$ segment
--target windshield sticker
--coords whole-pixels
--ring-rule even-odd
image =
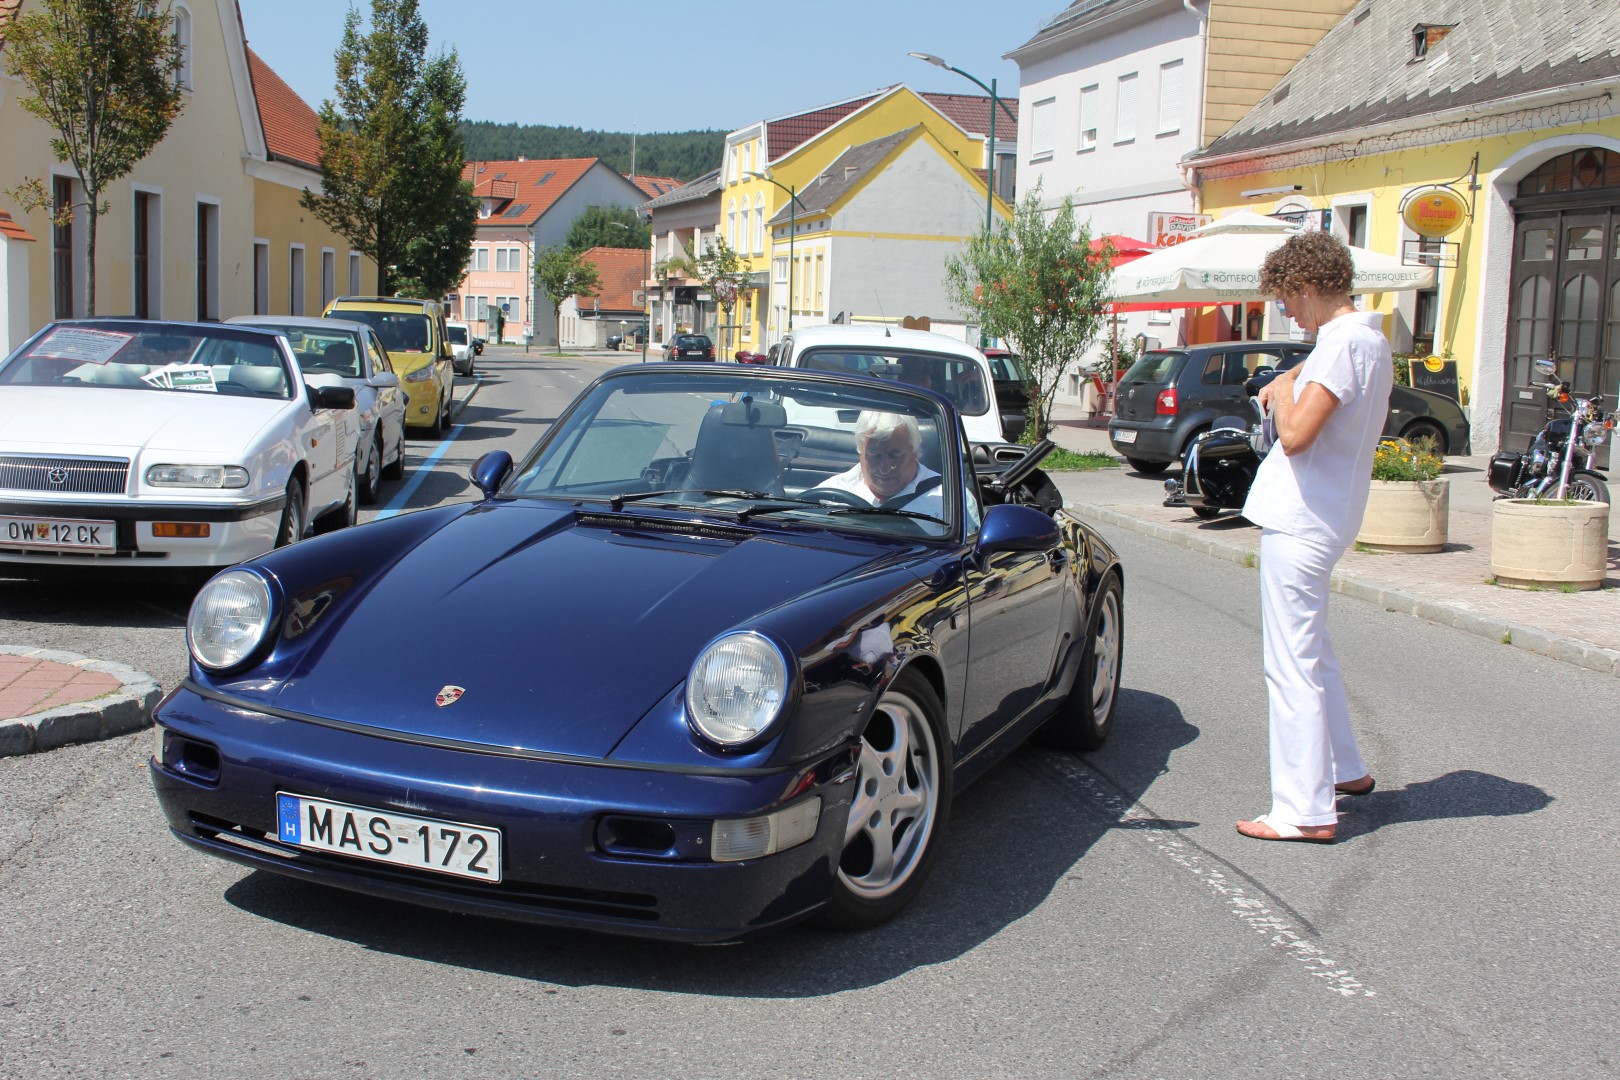
[[[134,338],[133,334],[79,328],[59,327],[35,348],[33,355],[42,358],[51,358],[85,362],[101,365],[107,363],[127,344]]]
[[[217,385],[211,366],[184,364],[172,365],[151,372],[142,377],[145,382],[157,388],[166,389],[217,392]]]

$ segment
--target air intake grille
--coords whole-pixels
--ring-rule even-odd
[[[0,455],[0,489],[18,491],[87,494],[121,494],[125,492],[130,464],[128,459],[82,458]]]

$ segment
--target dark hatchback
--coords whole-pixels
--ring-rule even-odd
[[[989,348],[982,350],[990,367],[996,398],[999,408],[1004,436],[1010,442],[1018,442],[1027,426],[1030,402],[1027,371],[1017,355],[1004,348]]]
[[[710,338],[705,335],[689,334],[676,334],[664,348],[664,359],[674,361],[715,360],[714,346]]]
[[[1249,410],[1244,383],[1261,368],[1275,368],[1308,355],[1313,345],[1294,341],[1230,342],[1151,351],[1144,354],[1120,379],[1116,394],[1116,416],[1108,423],[1112,446],[1139,472],[1156,475],[1183,457],[1194,436],[1209,429],[1217,418],[1229,415],[1248,416]]]

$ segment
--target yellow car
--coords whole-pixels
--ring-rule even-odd
[[[436,301],[395,297],[365,297],[352,296],[335,298],[324,311],[324,316],[369,324],[381,341],[407,395],[406,426],[426,430],[430,436],[438,436],[449,426],[455,379],[442,309]]]

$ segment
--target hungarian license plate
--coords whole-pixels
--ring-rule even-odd
[[[497,830],[455,822],[379,810],[278,792],[279,840],[298,847],[336,853],[372,861],[488,882],[501,882],[501,833]]]
[[[107,552],[116,551],[116,526],[113,521],[52,518],[9,517],[0,517],[0,543],[31,548],[66,549]]]
[[[1122,444],[1132,444],[1136,441],[1137,433],[1135,430],[1127,429],[1120,429],[1114,432],[1114,442]]]

